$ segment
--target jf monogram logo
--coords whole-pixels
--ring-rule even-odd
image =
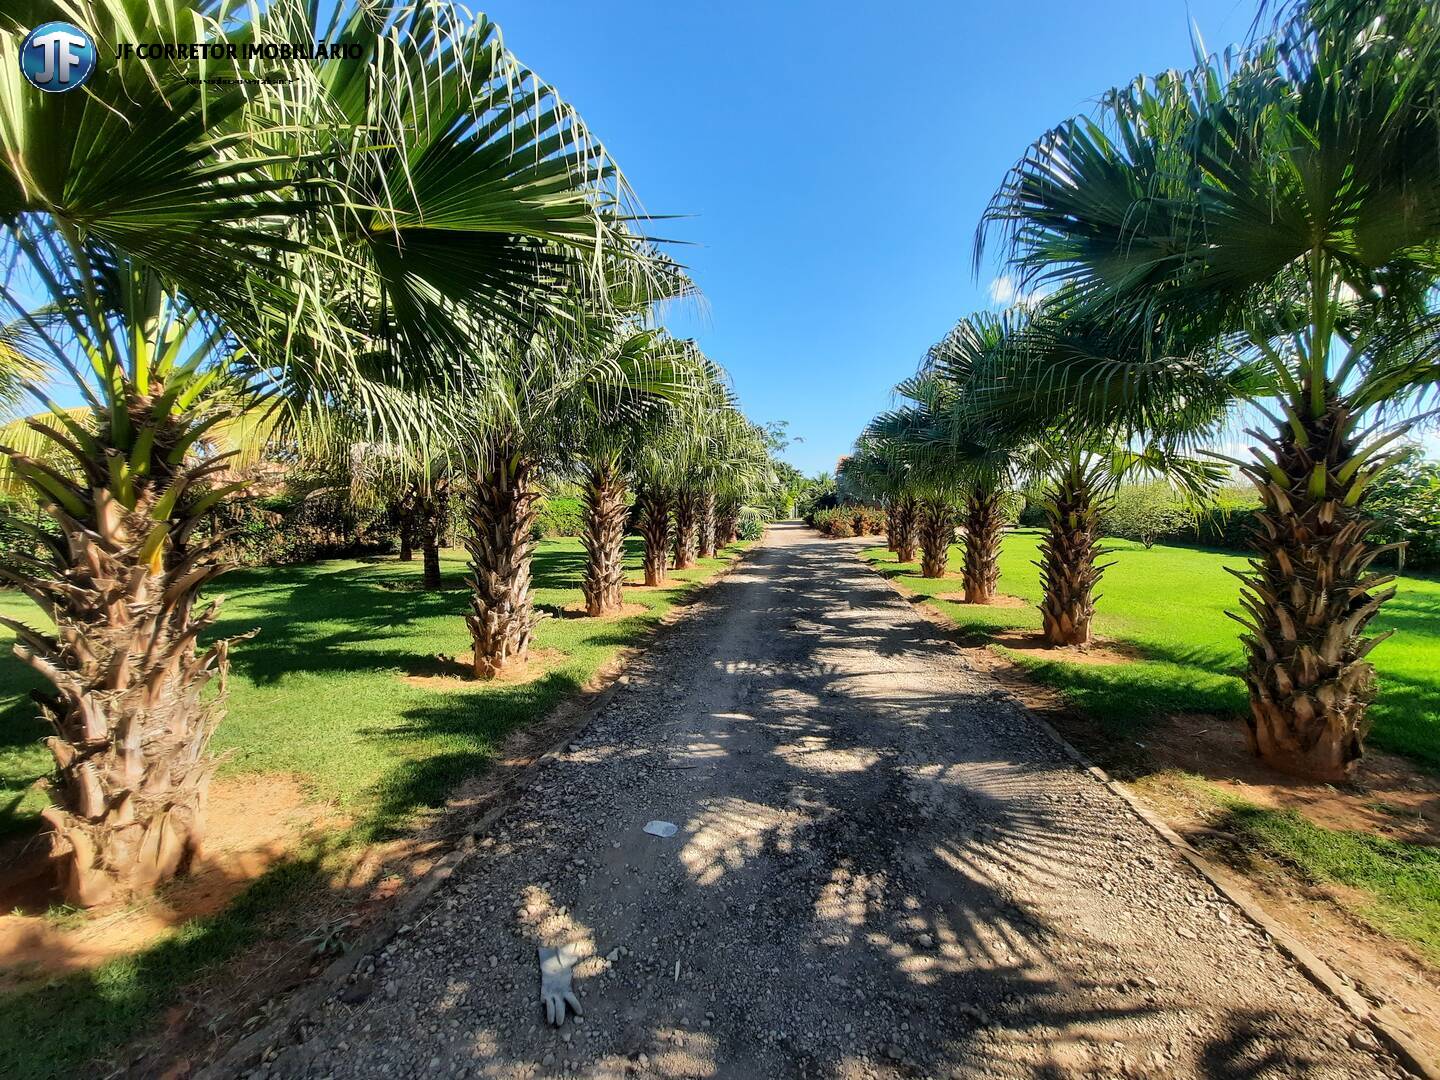
[[[22,42],[19,57],[21,70],[26,79],[40,90],[51,93],[67,92],[82,86],[94,72],[97,59],[96,44],[84,29],[67,22],[55,21],[36,26]]]

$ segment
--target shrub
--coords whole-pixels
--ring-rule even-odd
[[[738,535],[741,540],[759,540],[764,534],[766,523],[766,519],[762,511],[754,507],[746,506],[741,509],[738,521]]]
[[[814,511],[808,518],[811,524],[827,538],[845,538],[853,535],[853,512],[848,508],[834,508]]]
[[[561,496],[552,496],[541,500],[538,506],[532,531],[536,539],[561,536],[571,537],[583,535],[584,517],[583,501],[579,497]]]
[[[1160,539],[1177,539],[1195,518],[1195,513],[1172,488],[1162,482],[1140,485],[1127,485],[1120,488],[1102,517],[1102,526],[1106,535],[1138,541],[1147,549]]]
[[[1378,522],[1369,535],[1372,540],[1381,543],[1406,542],[1402,566],[1412,570],[1429,570],[1440,568],[1440,462],[1423,460],[1418,448],[1412,448],[1386,475],[1371,488],[1363,504],[1365,509]],[[1401,560],[1392,555],[1385,558],[1389,564],[1399,564]]]

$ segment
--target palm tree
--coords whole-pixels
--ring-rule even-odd
[[[673,409],[683,409],[693,381],[703,371],[692,362],[692,348],[655,332],[641,329],[612,340],[614,365],[625,376],[621,386],[600,385],[597,393],[572,395],[570,403],[580,406],[566,426],[585,501],[585,524],[582,540],[587,552],[587,565],[582,584],[588,615],[600,616],[622,607],[623,543],[628,508],[626,494],[640,456],[654,439],[663,438]]]
[[[42,707],[53,728],[56,805],[45,814],[69,900],[87,905],[143,891],[194,861],[203,838],[210,735],[222,713],[221,699],[201,692],[212,678],[223,685],[229,641],[198,649],[196,639],[215,619],[218,601],[195,612],[199,590],[226,569],[213,540],[196,540],[198,520],[231,492],[213,480],[225,464],[191,452],[240,399],[343,400],[374,427],[415,426],[417,389],[454,383],[453,358],[479,322],[504,322],[520,298],[553,292],[563,264],[622,248],[610,214],[627,196],[610,160],[576,115],[504,50],[494,26],[442,4],[412,9],[345,8],[344,24],[325,30],[311,24],[312,6],[289,0],[247,9],[253,21],[220,23],[179,5],[100,0],[65,8],[112,58],[119,40],[158,42],[347,39],[363,46],[364,60],[293,65],[291,81],[225,92],[184,80],[185,69],[120,57],[98,67],[82,95],[39,95],[23,84],[15,52],[24,28],[0,15],[0,251],[11,273],[0,299],[25,331],[25,348],[67,374],[85,399],[89,416],[42,433],[73,461],[73,477],[20,454],[12,463],[65,532],[41,560],[6,571],[57,623],[54,636],[15,624],[19,655],[54,685]],[[25,280],[44,296],[38,309],[14,283]]]
[[[943,413],[937,418],[942,430],[932,437],[938,451],[950,454],[963,477],[963,518],[964,552],[962,573],[966,603],[993,604],[999,577],[999,557],[1006,520],[1015,507],[1017,482],[1024,468],[1025,450],[1012,425],[997,424],[991,412],[995,402],[988,386],[979,383],[979,373],[1003,363],[1025,325],[1024,313],[1014,310],[1002,315],[980,312],[960,320],[944,338],[929,349],[921,369],[934,375],[947,388]]]
[[[955,507],[962,493],[965,453],[950,445],[945,422],[955,387],[934,371],[923,371],[897,385],[895,393],[911,403],[876,418],[867,428],[865,437],[904,469],[907,490],[916,500],[915,534],[921,551],[921,574],[928,578],[943,578],[948,565],[949,548],[955,538]],[[911,552],[897,552],[902,563],[912,559],[900,557]]]
[[[740,508],[745,498],[766,484],[773,477],[763,432],[748,421],[726,394],[712,413],[705,455],[696,471],[701,492],[697,534],[698,555],[703,558],[711,558],[735,537]]]
[[[858,439],[852,452],[841,463],[836,472],[837,490],[842,497],[877,503],[885,508],[887,548],[896,553],[898,563],[914,562],[919,508],[905,456],[893,446],[867,432]]]
[[[1272,428],[1252,430],[1252,459],[1234,462],[1260,493],[1250,571],[1242,577],[1241,614],[1250,704],[1247,730],[1254,752],[1283,771],[1330,781],[1346,779],[1361,754],[1374,680],[1365,628],[1394,590],[1370,567],[1383,549],[1367,540],[1366,492],[1393,462],[1397,442],[1410,425],[1402,406],[1440,377],[1433,289],[1440,276],[1440,173],[1440,17],[1433,5],[1402,0],[1323,1],[1285,6],[1275,36],[1190,72],[1141,81],[1107,95],[1099,118],[1070,120],[1038,140],[1012,172],[988,212],[987,223],[1002,228],[1025,282],[1063,283],[1118,324],[1140,326],[1144,335],[1207,332],[1215,345],[1189,360],[1220,383],[1250,366],[1264,377],[1235,381],[1238,396]],[[1126,421],[1132,409],[1125,387],[1174,375],[1174,351],[1158,347],[1115,364],[1081,364],[1063,376],[1077,409],[1106,424]]]
[[[643,540],[644,583],[648,588],[663,585],[668,576],[669,551],[671,539],[671,509],[676,480],[674,455],[679,443],[679,428],[684,422],[677,410],[666,410],[659,427],[637,446],[634,465],[637,485],[637,525]]]
[[[679,570],[691,568],[702,553],[702,529],[709,534],[705,540],[710,556],[714,551],[714,471],[728,466],[726,441],[736,423],[743,423],[722,370],[712,364],[698,385],[693,407],[684,412],[674,445],[673,482],[670,492],[673,521],[673,568]]]

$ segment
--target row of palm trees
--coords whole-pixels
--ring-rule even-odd
[[[1402,439],[1426,418],[1440,369],[1440,12],[1424,0],[1297,0],[1263,8],[1250,42],[1219,57],[1109,91],[1095,114],[1067,120],[1038,139],[1005,178],[977,233],[976,266],[987,244],[998,241],[1019,290],[1033,299],[1002,315],[971,315],[928,352],[918,374],[897,387],[906,404],[872,422],[843,469],[854,485],[889,502],[894,546],[904,559],[918,537],[926,575],[943,574],[953,513],[964,514],[966,598],[981,604],[993,596],[1003,502],[1024,483],[1041,482],[1046,525],[1041,554],[1044,638],[1054,646],[1085,644],[1091,634],[1095,589],[1106,567],[1100,529],[1104,506],[1124,476],[1165,476],[1202,503],[1209,487],[1233,470],[1252,481],[1260,497],[1239,609],[1250,703],[1246,726],[1253,751],[1286,772],[1327,780],[1346,779],[1361,756],[1376,676],[1366,656],[1384,635],[1366,636],[1366,626],[1395,589],[1371,564],[1389,548],[1367,541],[1366,493],[1403,451]],[[1213,449],[1237,416],[1255,445],[1246,460]]]
[[[363,459],[366,476],[413,511],[428,566],[438,576],[438,525],[452,480],[463,478],[475,674],[491,677],[524,657],[536,621],[530,599],[531,524],[539,477],[557,469],[584,480],[587,506],[585,601],[594,615],[618,606],[626,485],[639,484],[646,513],[647,579],[663,577],[671,506],[678,566],[734,533],[734,510],[764,466],[763,435],[740,415],[716,366],[657,324],[657,305],[693,291],[683,272],[638,234],[636,202],[612,158],[574,109],[506,49],[496,26],[453,5],[354,0],[331,7],[287,0],[240,8],[204,0],[44,0],[0,17],[0,222],[3,386],[31,390],[46,406],[6,454],[7,470],[55,520],[57,530],[31,529],[38,553],[0,571],[54,622],[53,632],[4,619],[18,637],[17,654],[50,684],[40,698],[56,768],[46,822],[69,901],[87,906],[141,892],[187,868],[200,852],[231,640],[208,640],[222,601],[199,594],[226,569],[211,512],[246,487],[229,446],[258,437],[308,452]],[[16,52],[28,26],[57,17],[87,28],[102,59],[82,91],[50,95],[24,84]],[[353,45],[361,58],[285,63],[213,60],[198,74],[194,63],[116,58],[118,42],[238,44],[310,40]],[[46,396],[56,380],[69,383],[82,405],[66,408]]]

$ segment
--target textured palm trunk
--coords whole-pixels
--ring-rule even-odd
[[[52,685],[35,696],[53,733],[46,741],[57,768],[49,791],[55,803],[42,812],[63,895],[68,903],[86,907],[141,895],[191,867],[203,851],[207,789],[217,761],[209,752],[210,737],[223,714],[229,648],[239,637],[197,649],[197,637],[215,623],[222,602],[217,597],[195,613],[199,590],[229,568],[217,558],[229,535],[219,532],[191,545],[193,530],[224,490],[207,494],[211,478],[226,466],[224,457],[195,465],[169,463],[172,448],[189,444],[193,426],[183,421],[153,419],[154,399],[131,394],[126,402],[132,430],[154,435],[147,453],[143,449],[85,451],[62,436],[50,436],[70,454],[84,479],[78,484],[25,456],[7,451],[16,472],[42,496],[48,512],[61,527],[61,536],[48,538],[42,558],[13,556],[0,577],[18,586],[54,618],[54,636],[0,617],[18,635],[14,653]],[[128,491],[111,490],[112,470],[131,455],[148,460],[148,471],[127,474]],[[110,432],[112,422],[102,413],[94,430]],[[218,694],[205,693],[211,680],[218,680]]]
[[[1365,539],[1372,526],[1355,486],[1366,482],[1379,454],[1355,437],[1356,419],[1332,391],[1318,420],[1308,415],[1304,402],[1292,402],[1291,415],[1300,418],[1300,433],[1287,426],[1277,440],[1251,431],[1264,445],[1252,450],[1257,462],[1244,468],[1261,495],[1252,541],[1257,551],[1249,572],[1241,573],[1243,616],[1235,616],[1248,630],[1242,637],[1247,655],[1246,681],[1251,709],[1246,725],[1252,750],[1272,766],[1295,775],[1332,782],[1348,780],[1369,729],[1367,709],[1374,696],[1374,669],[1364,657],[1386,634],[1366,638],[1363,631],[1385,601],[1394,596],[1393,575],[1370,573],[1374,559],[1400,545],[1373,545]]]
[[[399,536],[399,560],[407,562],[413,561],[415,536],[417,531],[417,515],[418,491],[411,487],[400,499],[396,508]]]
[[[895,536],[895,505],[893,500],[886,505],[885,512],[885,533],[887,550],[893,553],[896,549]]]
[[[473,479],[466,505],[470,528],[464,542],[469,555],[472,596],[467,621],[474,646],[473,670],[478,679],[492,679],[525,658],[536,622],[531,595],[531,560],[534,544],[532,533],[537,495],[533,485],[533,465],[512,447],[503,444],[492,449]]]
[[[735,543],[738,538],[738,533],[740,513],[740,503],[733,499],[726,499],[721,501],[717,508],[716,517],[717,545],[723,547]]]
[[[445,524],[448,514],[448,488],[438,483],[431,492],[418,496],[416,518],[422,553],[422,587],[428,590],[439,590],[442,585],[440,562],[440,551]]]
[[[1048,530],[1040,545],[1041,560],[1035,564],[1041,569],[1043,597],[1040,607],[1044,638],[1052,646],[1086,645],[1090,640],[1096,598],[1094,590],[1107,566],[1098,560],[1109,551],[1100,546],[1101,499],[1097,498],[1095,473],[1073,459],[1055,478],[1045,497],[1044,509]]]
[[[623,544],[627,508],[625,500],[626,488],[623,478],[612,462],[600,462],[587,467],[585,478],[585,529],[582,538],[587,554],[587,567],[582,583],[587,613],[592,616],[601,616],[619,609],[623,603]]]
[[[665,491],[647,485],[641,489],[637,497],[639,507],[638,526],[643,538],[644,584],[652,587],[661,585],[666,581],[668,574],[667,568],[670,537],[670,499]]]
[[[929,578],[942,578],[947,568],[949,547],[954,537],[954,520],[952,507],[943,499],[927,498],[920,506],[918,517],[918,537],[921,549],[921,564],[922,576]]]
[[[679,570],[687,569],[695,566],[697,541],[697,522],[699,510],[699,499],[697,493],[691,489],[681,488],[676,494],[674,504],[674,569]]]
[[[716,533],[717,528],[715,506],[716,502],[714,493],[707,490],[701,494],[698,500],[697,521],[697,549],[699,558],[714,558],[717,544]]]
[[[896,500],[895,513],[895,550],[898,564],[915,562],[919,512],[919,503],[914,495],[905,495]]]
[[[966,602],[974,604],[989,604],[994,601],[999,575],[999,557],[1004,525],[1001,493],[984,489],[968,493],[966,502],[963,576]]]

